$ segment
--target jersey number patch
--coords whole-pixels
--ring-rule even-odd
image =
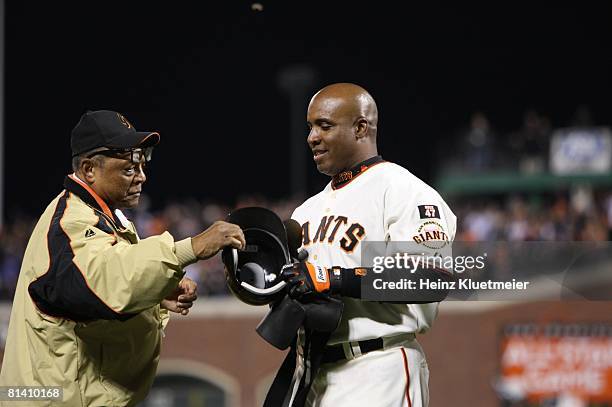
[[[428,219],[435,218],[440,219],[439,208],[435,205],[419,205],[418,207],[421,220],[422,219]]]

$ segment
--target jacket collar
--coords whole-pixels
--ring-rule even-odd
[[[352,168],[344,171],[340,173],[333,176],[331,183],[332,189],[336,190],[343,187],[348,184],[354,179],[373,166],[386,161],[379,155],[377,155],[359,163]]]
[[[113,222],[118,229],[124,229],[120,220],[116,214],[96,192],[84,182],[81,180],[73,173],[66,176],[64,182],[64,186],[67,190],[76,195],[88,205],[102,213]]]

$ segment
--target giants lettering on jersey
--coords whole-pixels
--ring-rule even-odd
[[[310,222],[305,222],[302,226],[302,243],[305,247],[311,244],[317,243],[334,244],[337,236],[342,236],[338,239],[340,248],[348,253],[353,252],[355,248],[363,238],[366,232],[363,226],[358,223],[349,224],[347,216],[340,216],[332,215],[322,217],[313,238],[311,240],[311,233],[314,228],[311,231],[311,226]],[[340,231],[341,227],[344,232]]]
[[[426,221],[419,225],[417,232],[413,237],[414,241],[427,247],[433,249],[439,249],[446,246],[449,242],[449,237],[440,223],[436,221]]]

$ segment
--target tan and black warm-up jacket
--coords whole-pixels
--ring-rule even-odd
[[[173,291],[184,274],[182,268],[196,260],[189,239],[176,242],[168,232],[140,240],[132,223],[126,226],[95,192],[73,175],[68,175],[64,184],[66,189],[51,202],[37,223],[26,249],[13,302],[7,341],[0,376],[0,386],[59,386],[63,388],[64,402],[25,402],[33,406],[124,406],[133,405],[144,398],[152,383],[158,363],[162,333],[168,319],[167,311],[159,308],[160,301]],[[24,402],[0,402],[2,406],[24,406]]]

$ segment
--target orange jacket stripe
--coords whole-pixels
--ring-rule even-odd
[[[112,219],[114,219],[112,212],[106,203],[99,197],[95,191],[88,186],[88,185],[72,174],[67,176],[87,190],[90,194],[96,201],[105,214]]]

